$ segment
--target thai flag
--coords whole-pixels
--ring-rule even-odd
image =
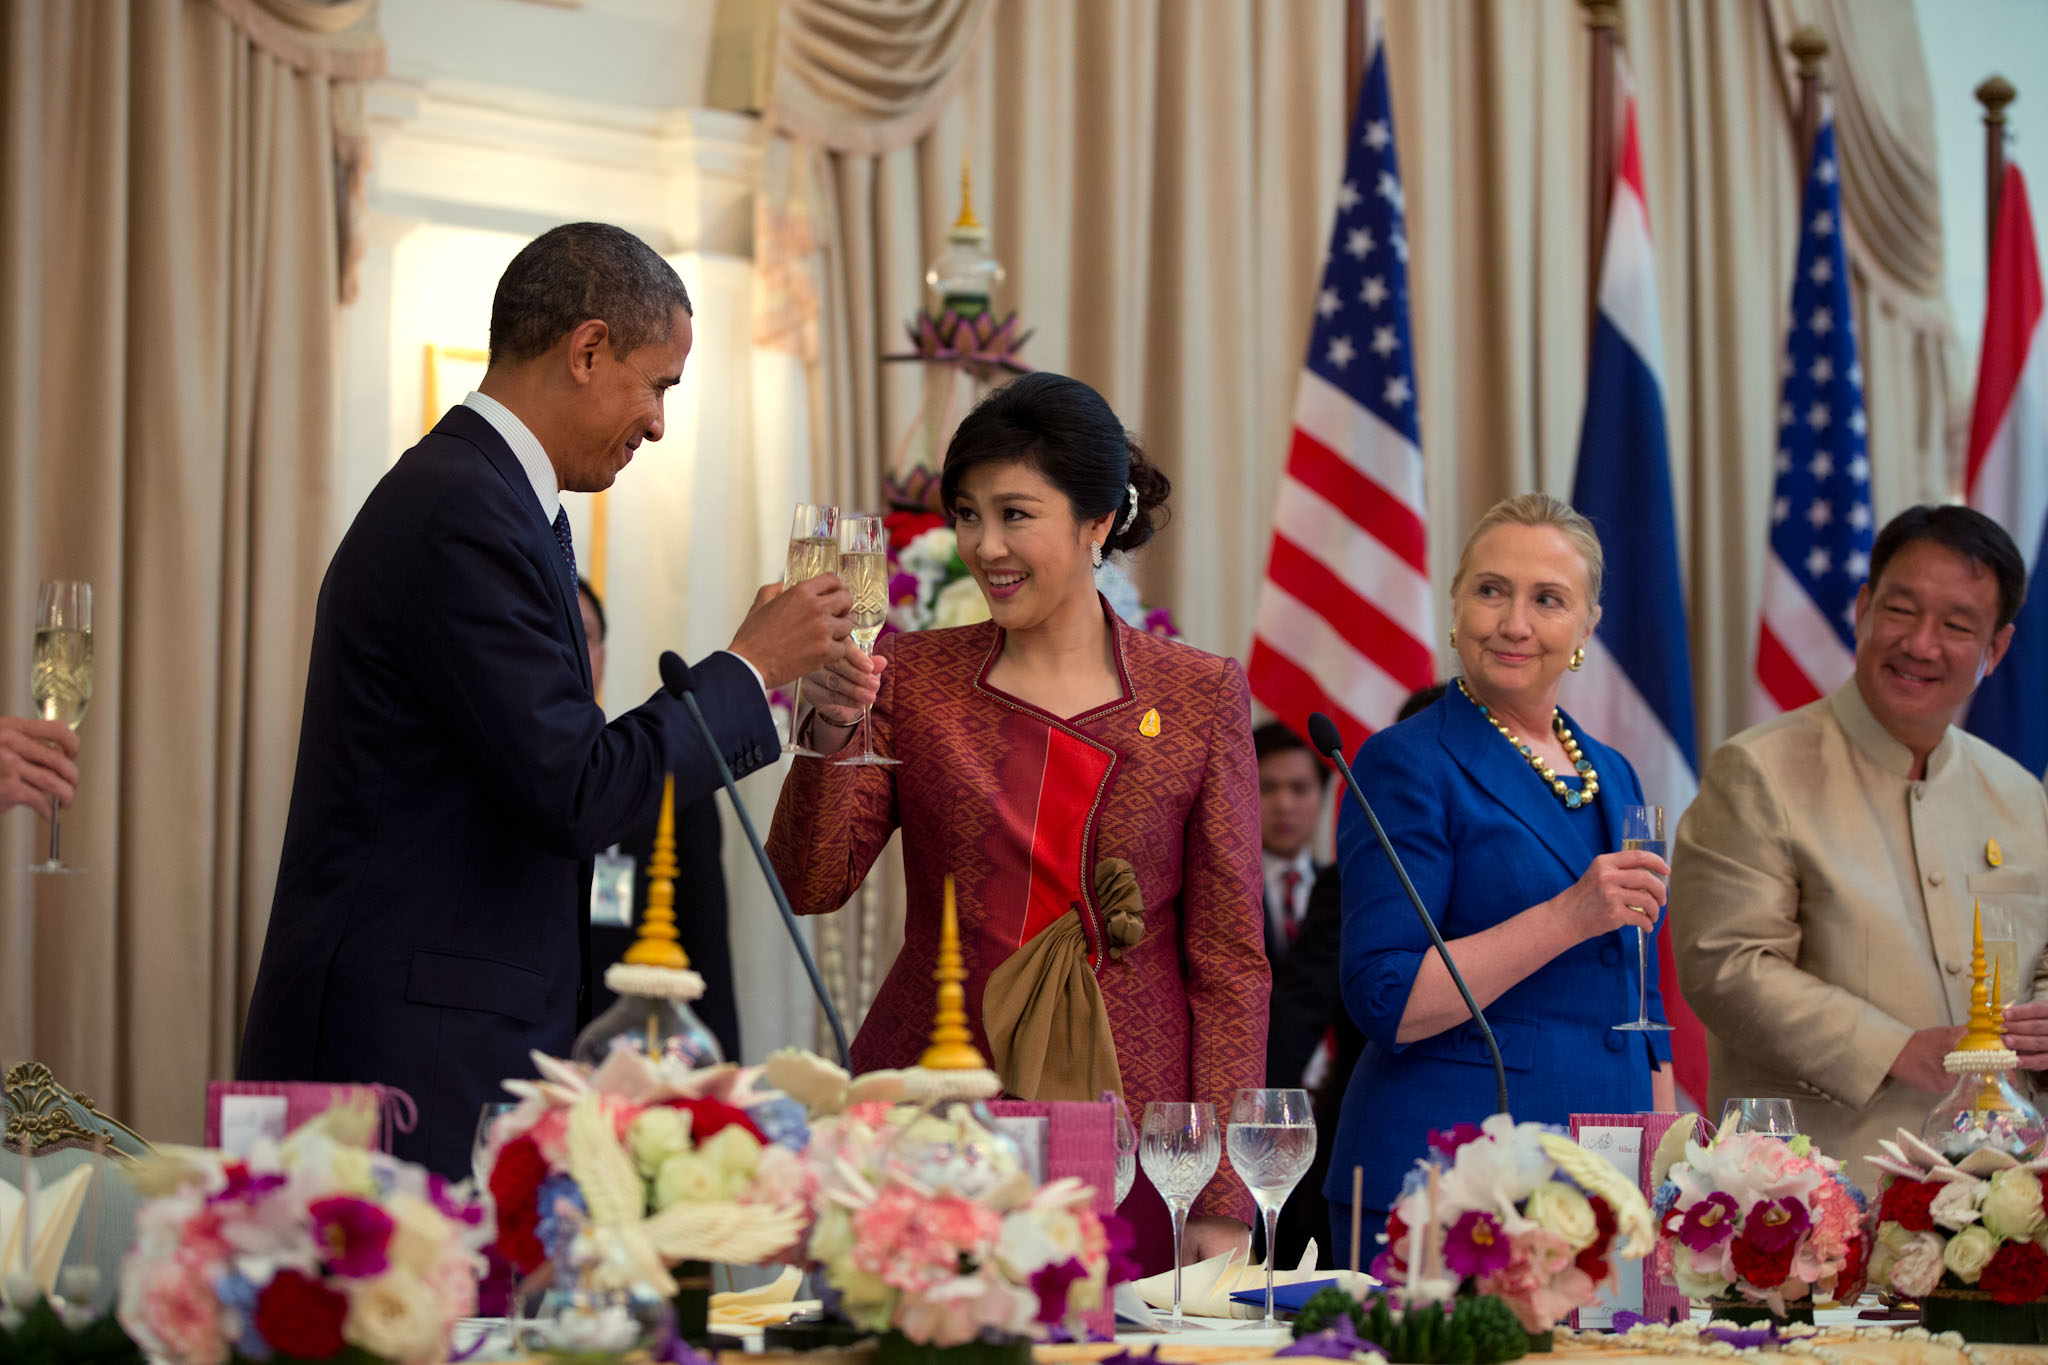
[[[1996,745],[2036,775],[2048,767],[2048,586],[2043,580],[2043,540],[2048,527],[2048,332],[2036,243],[2023,178],[2017,166],[2007,163],[2002,183],[1997,230],[1990,264],[1980,369],[1969,443],[1966,483],[1969,504],[2002,524],[2021,551],[2028,565],[2028,592],[2009,651],[2000,667],[1979,685],[1964,728]]]
[[[1668,451],[1662,356],[1650,234],[1633,95],[1624,96],[1573,501],[1599,532],[1606,561],[1601,616],[1582,671],[1568,680],[1567,703],[1587,732],[1624,753],[1635,767],[1648,802],[1666,807],[1667,835],[1697,791],[1696,743],[1687,627]],[[1659,935],[1660,978],[1678,1081],[1693,1097],[1706,1094],[1705,1033],[1679,995],[1667,937]]]

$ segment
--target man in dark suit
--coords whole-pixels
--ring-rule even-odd
[[[715,790],[685,805],[679,800],[674,811],[675,858],[687,874],[674,885],[678,943],[705,983],[705,993],[690,1008],[717,1039],[727,1061],[741,1058],[736,997],[733,990],[727,896],[722,864],[722,822]],[[614,1003],[617,995],[603,982],[606,968],[619,961],[636,936],[636,920],[605,924],[597,915],[594,899],[587,973],[591,1015],[599,1015]],[[578,579],[578,596],[591,665],[594,693],[601,699],[605,673],[607,622],[602,602],[587,580]],[[651,819],[606,852],[626,860],[633,872],[630,910],[646,906],[651,854],[658,820]]]
[[[689,298],[670,266],[630,233],[598,223],[554,228],[521,250],[501,278],[493,302],[485,379],[379,482],[335,553],[319,595],[296,775],[272,915],[243,1038],[242,1078],[379,1083],[404,1088],[419,1105],[418,1128],[398,1139],[398,1152],[448,1176],[466,1172],[480,1105],[501,1095],[500,1079],[530,1073],[529,1050],[565,1055],[585,1010],[590,858],[651,818],[667,771],[685,802],[718,786],[715,763],[678,697],[662,692],[609,724],[595,702],[575,590],[574,549],[559,493],[606,489],[643,441],[661,438],[664,396],[678,381],[692,341]],[[727,650],[696,664],[696,693],[730,766],[741,774],[771,761],[778,745],[765,691],[844,654],[852,603],[829,574],[791,589],[763,588]]]

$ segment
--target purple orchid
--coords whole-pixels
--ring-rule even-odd
[[[312,1201],[307,1208],[313,1227],[313,1237],[322,1254],[322,1261],[332,1274],[346,1278],[371,1278],[383,1273],[389,1266],[388,1250],[395,1224],[389,1215],[374,1203],[351,1196],[334,1196]]]
[[[1034,1320],[1045,1325],[1063,1321],[1067,1314],[1067,1305],[1070,1286],[1088,1274],[1080,1259],[1071,1257],[1063,1262],[1046,1264],[1030,1275],[1029,1285],[1039,1301]]]
[[[209,1197],[208,1203],[243,1202],[253,1204],[271,1191],[282,1187],[288,1183],[288,1177],[281,1172],[252,1173],[245,1163],[233,1162],[224,1167],[226,1183],[221,1191]]]
[[[1695,1252],[1709,1251],[1731,1238],[1735,1233],[1739,1206],[1734,1198],[1725,1192],[1713,1191],[1685,1211],[1677,1236],[1683,1245]]]
[[[1811,1217],[1804,1205],[1796,1198],[1786,1197],[1761,1202],[1752,1208],[1744,1222],[1744,1236],[1761,1252],[1777,1252],[1796,1245],[1811,1225]]]
[[[1492,1214],[1472,1209],[1459,1217],[1449,1230],[1444,1247],[1445,1265],[1461,1278],[1482,1276],[1505,1269],[1512,1259],[1510,1246],[1499,1221]]]
[[[1430,1130],[1427,1141],[1431,1150],[1448,1161],[1454,1157],[1459,1148],[1484,1136],[1482,1128],[1469,1122],[1460,1122],[1448,1130]]]
[[[1306,1356],[1335,1360],[1349,1360],[1362,1353],[1386,1354],[1380,1346],[1357,1335],[1353,1320],[1347,1315],[1339,1315],[1328,1328],[1302,1337],[1275,1352],[1276,1357]]]

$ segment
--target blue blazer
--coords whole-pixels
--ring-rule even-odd
[[[1597,855],[1619,849],[1621,808],[1644,802],[1636,774],[1622,755],[1588,737],[1568,715],[1565,719],[1600,778],[1600,791],[1591,806],[1569,811],[1455,685],[1425,712],[1368,738],[1355,760],[1356,776],[1447,943],[1492,927],[1570,887]],[[1364,817],[1347,801],[1337,833],[1342,890],[1342,986],[1346,1007],[1368,1039],[1345,1094],[1324,1192],[1333,1203],[1350,1203],[1353,1167],[1364,1167],[1363,1206],[1386,1211],[1433,1130],[1480,1120],[1495,1110],[1495,1082],[1486,1046],[1471,1021],[1403,1046],[1395,1038],[1429,941]],[[1668,1034],[1613,1031],[1637,1012],[1637,957],[1633,931],[1616,930],[1577,945],[1542,966],[1483,1008],[1504,1056],[1513,1118],[1563,1124],[1572,1112],[1632,1112],[1650,1108],[1652,1067],[1669,1056]],[[1654,966],[1648,983],[1650,1015],[1663,1019]]]
[[[679,807],[719,787],[715,763],[680,700],[663,692],[609,724],[594,700],[575,584],[522,466],[492,426],[474,410],[457,406],[378,483],[335,553],[319,593],[297,766],[273,907],[242,1043],[239,1073],[244,1079],[379,1082],[405,1088],[420,1106],[416,1131],[398,1136],[397,1151],[447,1176],[466,1175],[480,1105],[503,1097],[500,1080],[531,1073],[530,1050],[566,1055],[584,999],[591,858],[655,819],[664,772],[675,772]],[[779,748],[770,710],[746,664],[723,653],[697,665],[699,700],[735,774],[768,763]]]

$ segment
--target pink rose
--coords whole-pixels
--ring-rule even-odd
[[[153,1348],[188,1365],[219,1365],[227,1359],[229,1345],[222,1331],[219,1307],[206,1276],[194,1266],[174,1257],[160,1262],[147,1274],[144,1284],[143,1324],[154,1339]]]

